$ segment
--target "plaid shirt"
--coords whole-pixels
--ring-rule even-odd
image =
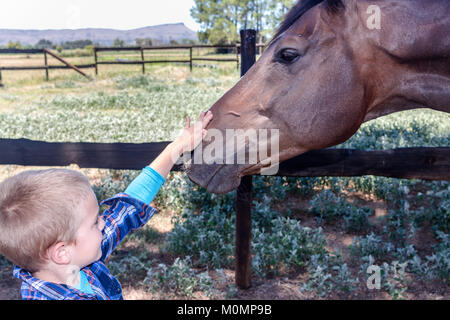
[[[14,276],[22,281],[21,291],[22,299],[27,300],[114,300],[123,299],[121,286],[118,280],[110,273],[105,264],[105,261],[116,247],[127,234],[143,225],[156,213],[156,209],[137,199],[132,198],[124,193],[119,193],[113,197],[102,201],[100,205],[106,204],[111,207],[103,212],[103,218],[106,222],[103,232],[103,238],[101,247],[102,253],[100,260],[83,268],[89,282],[95,294],[87,294],[67,285],[43,281],[32,276],[30,272],[15,265],[13,272]]]

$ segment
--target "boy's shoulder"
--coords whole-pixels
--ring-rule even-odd
[[[30,272],[24,269],[14,265],[13,275],[22,281],[21,288],[21,295],[23,300],[58,300],[77,299],[73,296],[77,294],[67,286],[65,285],[44,281],[34,277]]]
[[[22,299],[27,300],[90,300],[99,299],[103,300],[116,299],[122,299],[122,292],[120,284],[116,278],[110,273],[103,261],[98,261],[82,269],[85,273],[91,286],[94,290],[95,294],[87,294],[69,286],[41,280],[32,276],[30,272],[17,266],[14,267],[13,275],[22,281],[21,292]]]

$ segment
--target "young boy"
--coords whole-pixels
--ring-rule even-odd
[[[21,294],[24,300],[90,300],[123,299],[120,283],[114,278],[105,265],[105,261],[114,249],[128,233],[144,225],[157,210],[149,205],[168,175],[175,162],[184,152],[191,151],[202,141],[206,133],[205,127],[212,118],[212,112],[203,112],[192,128],[188,116],[182,134],[164,150],[128,187],[125,192],[103,201],[109,208],[100,215],[98,202],[87,178],[79,172],[65,169],[54,169],[34,171],[26,171],[7,179],[0,184],[0,253],[14,263],[14,276],[22,280]]]

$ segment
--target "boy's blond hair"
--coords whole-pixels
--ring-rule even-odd
[[[24,171],[3,181],[0,185],[0,253],[17,265],[31,272],[36,272],[41,268],[48,249],[51,245],[61,241],[73,243],[82,219],[74,213],[78,206],[93,192],[88,179],[82,174],[76,171],[65,169],[49,169],[47,170]]]

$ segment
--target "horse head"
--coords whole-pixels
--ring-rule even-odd
[[[212,133],[222,133],[226,144],[226,130],[278,129],[278,142],[276,155],[272,150],[264,156],[258,155],[256,163],[240,163],[226,164],[222,159],[228,155],[219,152],[215,162],[205,164],[188,161],[185,170],[191,180],[215,193],[229,192],[238,186],[242,176],[259,173],[265,168],[313,149],[320,149],[339,144],[351,137],[364,122],[393,112],[424,107],[450,112],[450,11],[446,0],[421,1],[381,0],[374,1],[358,0],[302,0],[292,8],[259,59],[241,79],[210,108],[214,117],[207,127],[208,134],[202,144],[193,152],[204,150],[213,142]],[[378,19],[380,26],[374,25],[371,19]],[[374,11],[368,10],[375,4]]]

